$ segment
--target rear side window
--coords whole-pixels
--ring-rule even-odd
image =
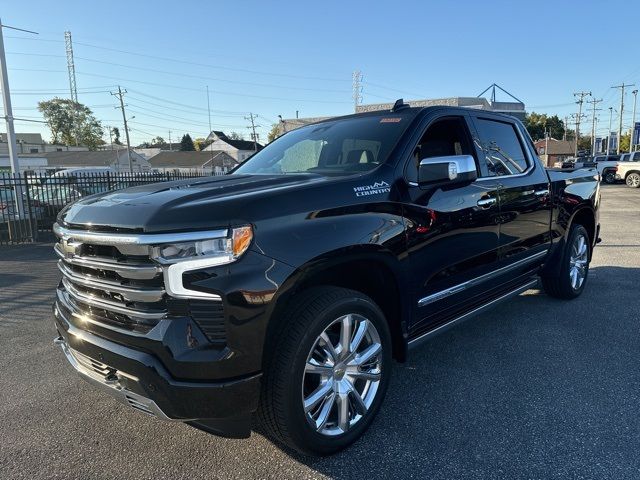
[[[500,176],[518,174],[527,170],[528,164],[526,156],[521,142],[513,124],[509,123],[486,119],[478,118],[475,121],[489,177],[490,176]]]

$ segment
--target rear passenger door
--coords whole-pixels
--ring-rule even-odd
[[[541,262],[551,242],[550,233],[551,212],[550,187],[548,175],[537,159],[527,136],[518,123],[501,116],[487,116],[477,113],[473,117],[486,169],[487,178],[498,183],[500,213],[499,218],[499,255],[501,260],[507,264],[518,262],[524,264]]]

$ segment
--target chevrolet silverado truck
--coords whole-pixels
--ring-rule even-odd
[[[640,151],[634,152],[623,155],[623,157],[627,157],[626,161],[618,163],[615,174],[617,180],[623,180],[629,187],[636,188],[640,188]]]
[[[255,417],[274,441],[309,454],[331,454],[353,443],[374,420],[387,390],[394,360],[403,363],[413,347],[495,305],[540,284],[551,297],[577,298],[585,288],[592,251],[599,238],[600,177],[595,169],[549,170],[543,168],[524,126],[515,118],[485,111],[443,107],[412,108],[398,101],[392,109],[335,118],[285,133],[228,175],[144,185],[80,199],[60,212],[55,227],[61,279],[53,309],[58,343],[70,364],[82,377],[132,408],[164,420],[188,423],[205,431],[237,438],[249,436]]]

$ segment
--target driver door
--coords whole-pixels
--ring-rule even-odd
[[[499,224],[498,183],[482,177],[474,130],[467,115],[438,116],[427,120],[411,156],[406,163],[405,176],[408,186],[403,204],[404,216],[407,222],[407,236],[411,283],[415,295],[413,323],[410,329],[411,337],[436,327],[458,311],[462,311],[486,285],[476,285],[468,283],[489,272],[498,260]],[[420,159],[452,155],[471,155],[475,158],[478,179],[468,184],[424,188],[417,185],[417,170]]]

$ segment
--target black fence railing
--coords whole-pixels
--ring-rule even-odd
[[[51,232],[57,216],[64,206],[81,198],[98,193],[116,190],[138,185],[206,176],[198,173],[115,173],[109,172],[64,174],[64,171],[53,175],[39,174],[0,174],[0,245],[7,244],[31,242],[47,239],[46,232]]]

